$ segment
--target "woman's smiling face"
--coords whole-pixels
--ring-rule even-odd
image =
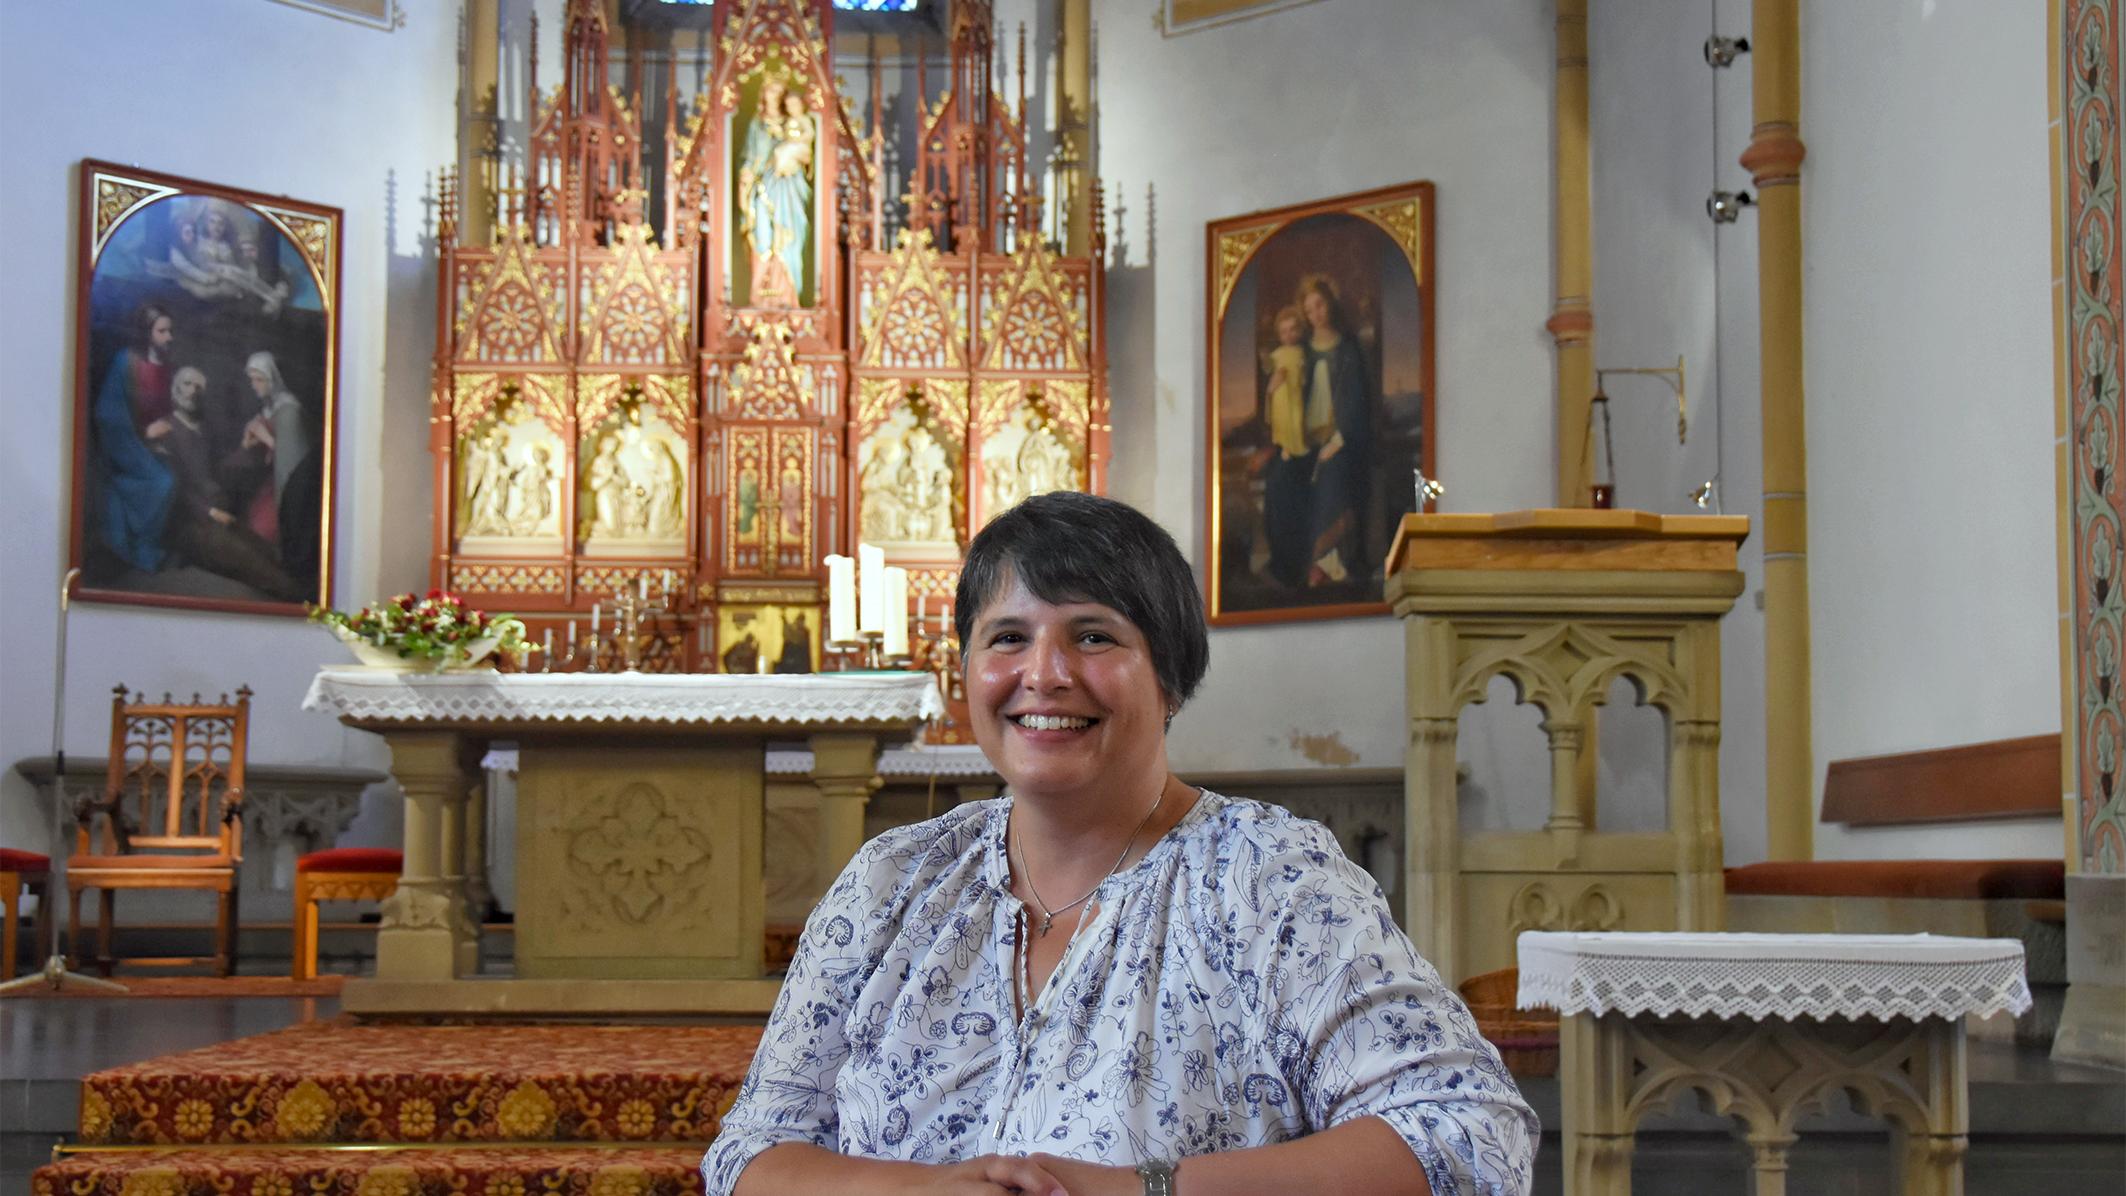
[[[978,743],[1013,792],[1019,796],[1125,800],[1115,789],[1164,778],[1164,725],[1168,703],[1157,676],[1146,635],[1122,613],[1096,602],[1049,603],[1037,596],[1013,575],[978,612],[973,621],[965,668],[970,712]]]

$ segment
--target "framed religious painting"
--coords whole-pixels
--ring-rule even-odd
[[[1210,552],[1205,571],[1210,620],[1215,626],[1384,614],[1384,560],[1401,517],[1415,508],[1414,468],[1435,474],[1433,186],[1416,183],[1217,221],[1208,225],[1207,506]]]
[[[70,560],[81,572],[77,596],[90,600],[291,615],[331,601],[341,212],[337,209],[95,161],[81,166],[76,338],[74,463]]]

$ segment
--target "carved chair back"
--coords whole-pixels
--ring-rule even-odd
[[[76,852],[83,855],[194,854],[225,861],[232,868],[241,857],[242,813],[250,689],[239,687],[233,704],[225,693],[218,703],[203,703],[196,693],[189,704],[174,703],[167,693],[160,702],[150,702],[119,685],[114,692],[107,782],[100,800],[85,801],[80,808]]]

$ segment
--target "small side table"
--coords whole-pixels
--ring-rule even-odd
[[[1617,1196],[1628,1193],[1635,1128],[1645,1114],[1664,1108],[1687,1088],[1704,1092],[1718,1112],[1741,1119],[1752,1151],[1755,1196],[1782,1196],[1795,1123],[1842,1089],[1891,1124],[1899,1143],[1901,1190],[1907,1196],[1960,1196],[1968,1128],[1964,1016],[2025,1011],[2031,1003],[2019,941],[1913,935],[1524,932],[1518,939],[1521,1008],[1554,1007],[1562,1014],[1560,1072],[1566,1196]]]

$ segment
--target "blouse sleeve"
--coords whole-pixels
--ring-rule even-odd
[[[1311,1127],[1323,1129],[1366,1116],[1379,1116],[1402,1136],[1420,1163],[1436,1196],[1518,1196],[1528,1191],[1539,1130],[1537,1119],[1465,1006],[1395,923],[1376,883],[1343,854],[1325,828],[1311,825],[1262,868],[1265,909],[1281,910],[1263,972],[1270,1041]]]
[[[850,1050],[845,1033],[846,1017],[876,958],[868,939],[889,921],[879,907],[892,904],[899,875],[882,875],[894,867],[887,835],[862,848],[809,916],[747,1077],[700,1165],[707,1196],[729,1196],[744,1168],[761,1152],[785,1142],[803,1142],[834,1150],[837,1143],[836,1077]]]

